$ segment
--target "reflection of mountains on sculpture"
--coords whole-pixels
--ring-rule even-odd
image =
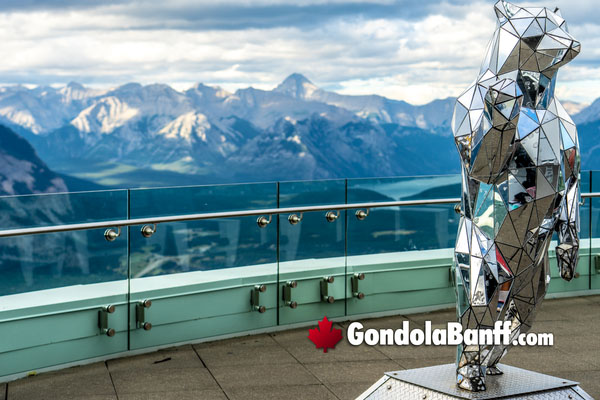
[[[250,181],[457,173],[459,164],[450,135],[449,120],[454,99],[437,100],[420,107],[378,96],[346,96],[320,89],[302,75],[292,74],[273,90],[241,89],[231,93],[219,88],[198,84],[186,91],[179,92],[166,85],[155,84],[146,86],[130,83],[111,90],[95,90],[73,83],[62,88],[42,87],[31,90],[21,86],[0,89],[0,121],[28,139],[51,169],[113,187],[157,186]]]

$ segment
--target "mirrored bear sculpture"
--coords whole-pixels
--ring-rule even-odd
[[[554,95],[558,69],[573,59],[580,52],[580,44],[568,33],[567,26],[558,9],[522,8],[500,0],[494,7],[497,18],[497,26],[489,45],[478,79],[457,99],[452,124],[455,142],[460,154],[462,169],[462,213],[455,250],[454,268],[456,283],[458,318],[464,330],[492,328],[496,321],[510,321],[511,339],[530,330],[536,308],[544,298],[550,278],[548,252],[554,230],[558,232],[557,259],[561,277],[571,281],[578,260],[579,238],[579,179],[580,159],[576,126]],[[469,346],[464,344],[457,348],[457,383],[462,388],[473,391],[485,390],[485,375],[502,374],[497,364],[508,350],[508,345]]]

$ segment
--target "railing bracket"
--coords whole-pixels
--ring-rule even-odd
[[[257,223],[260,228],[264,228],[270,224],[273,216],[269,215],[268,220],[266,216],[261,216],[257,219]]]
[[[338,211],[328,211],[325,216],[328,222],[334,222],[339,218],[340,214],[340,212]]]
[[[141,229],[141,233],[145,238],[149,238],[155,233],[157,229],[157,225],[155,224],[147,224],[149,225],[144,225]]]
[[[109,305],[102,308],[98,313],[98,326],[100,330],[100,333],[109,337],[113,337],[116,333],[115,329],[109,327],[108,320],[108,315],[114,313],[115,309],[115,305]]]
[[[297,282],[295,281],[288,281],[283,287],[282,294],[283,292],[283,297],[284,305],[289,307],[293,309],[297,308],[297,302],[292,300],[292,289],[297,287]]]
[[[266,308],[264,305],[260,305],[260,293],[265,293],[267,288],[266,285],[262,284],[263,285],[255,285],[251,292],[251,303],[252,311],[256,311],[260,313],[262,313],[266,312]]]
[[[329,284],[333,284],[334,280],[334,276],[327,276],[329,277],[325,277],[320,281],[320,285],[321,299],[325,302],[331,304],[335,302],[335,298],[334,297],[329,295],[329,290],[328,292]]]
[[[361,300],[365,297],[364,293],[359,291],[359,281],[364,280],[365,278],[365,274],[363,273],[355,273],[351,278],[352,296],[357,298],[357,299]]]
[[[152,329],[152,324],[146,321],[146,309],[152,306],[152,300],[144,300],[139,302],[136,306],[136,324],[138,329],[142,329],[148,331]]]
[[[367,208],[365,212],[365,210],[357,210],[355,214],[356,218],[361,221],[365,219],[366,219],[369,214],[369,208]]]
[[[117,228],[116,232],[114,228],[110,228],[105,230],[104,236],[107,241],[112,242],[116,240],[117,238],[121,236],[121,227],[117,227]]]

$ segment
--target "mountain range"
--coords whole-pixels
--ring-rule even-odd
[[[125,187],[160,186],[278,180],[318,179],[455,173],[459,171],[459,164],[450,129],[450,121],[455,98],[449,98],[418,106],[380,96],[348,96],[321,89],[300,74],[292,74],[273,90],[241,89],[231,93],[220,88],[198,84],[185,91],[178,91],[164,84],[141,85],[133,82],[110,90],[91,89],[74,82],[62,88],[13,86],[0,88],[0,123],[16,132],[31,144],[40,158],[68,184],[70,190],[79,190],[82,186]],[[574,118],[579,126],[583,168],[600,168],[595,156],[600,150],[595,138],[600,128],[600,98],[588,107],[568,103],[569,109],[579,111]]]

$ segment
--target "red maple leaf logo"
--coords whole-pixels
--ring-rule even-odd
[[[323,348],[323,352],[327,352],[327,348],[335,348],[336,344],[342,339],[342,330],[336,328],[332,329],[332,322],[328,320],[326,316],[322,320],[318,322],[318,328],[313,329],[309,329],[309,334],[308,338],[316,345],[316,348]]]

